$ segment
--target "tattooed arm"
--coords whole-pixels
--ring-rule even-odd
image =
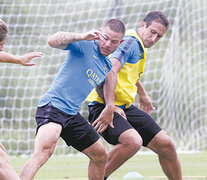
[[[68,44],[79,41],[84,40],[89,40],[100,39],[101,36],[105,36],[100,32],[95,30],[84,33],[78,33],[62,32],[58,32],[54,34],[48,39],[48,43],[51,47],[61,49],[65,49],[68,45]]]

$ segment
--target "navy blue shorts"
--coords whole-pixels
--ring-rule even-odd
[[[118,139],[121,134],[125,131],[131,128],[133,128],[139,133],[142,138],[143,142],[143,146],[147,147],[146,146],[161,129],[157,123],[153,120],[151,116],[134,106],[133,105],[126,109],[123,109],[125,112],[127,119],[127,121],[120,115],[118,113],[114,113],[114,118],[113,122],[114,128],[110,126],[101,134],[107,142],[113,145],[118,144]],[[102,104],[98,103],[98,104],[90,106],[89,107],[89,122],[93,122],[97,119],[104,108],[105,106]]]
[[[59,123],[62,127],[62,131],[60,137],[65,141],[68,146],[71,146],[81,152],[82,151],[93,144],[100,138],[98,134],[94,129],[88,122],[89,121],[85,120],[78,112],[76,115],[70,115],[62,111],[55,107],[50,103],[47,104],[47,105],[40,107],[37,108],[36,117],[37,127],[37,131],[35,132],[38,132],[39,127],[50,122]]]

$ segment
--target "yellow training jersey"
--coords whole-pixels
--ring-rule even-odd
[[[135,97],[137,93],[137,88],[136,84],[142,75],[143,72],[145,67],[146,55],[146,47],[145,49],[142,41],[135,30],[133,29],[129,29],[128,31],[127,29],[124,39],[124,41],[111,56],[120,60],[122,64],[122,68],[119,72],[117,76],[117,84],[115,92],[115,105],[127,108],[135,101]],[[101,99],[97,94],[95,88],[89,95],[86,100],[89,102],[95,102],[104,103]]]

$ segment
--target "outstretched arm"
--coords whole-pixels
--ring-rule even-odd
[[[92,124],[97,131],[98,133],[102,133],[108,126],[109,124],[112,128],[113,126],[113,113],[115,109],[114,101],[115,99],[115,90],[117,82],[117,74],[120,70],[122,67],[121,63],[118,59],[114,58],[111,58],[111,59],[113,66],[111,70],[108,74],[105,81],[103,88],[103,91],[102,98],[104,97],[104,101],[106,105],[106,106],[100,115],[94,122],[93,124]],[[99,91],[98,93],[100,96],[101,91]],[[104,96],[103,95],[104,93]]]
[[[149,114],[151,114],[151,111],[155,109],[152,104],[151,98],[150,98],[142,85],[140,81],[138,81],[136,85],[137,87],[137,91],[140,105],[140,109]]]
[[[101,36],[105,37],[104,36],[101,32],[96,30],[94,30],[84,33],[80,33],[62,32],[58,32],[54,34],[48,39],[48,43],[51,47],[61,49],[65,49],[68,45],[68,44],[79,41],[84,40],[89,40],[100,39]]]
[[[34,62],[30,62],[31,59],[37,57],[41,57],[42,55],[42,53],[40,52],[33,52],[25,54],[21,56],[17,56],[3,52],[2,50],[0,53],[0,62],[11,63],[20,64],[24,66],[31,66],[36,64]]]

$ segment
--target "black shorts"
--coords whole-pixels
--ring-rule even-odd
[[[98,134],[94,129],[88,122],[89,121],[85,120],[78,112],[76,115],[70,115],[62,111],[55,107],[50,103],[47,104],[47,105],[40,107],[37,108],[36,117],[37,126],[37,130],[36,133],[38,131],[39,127],[50,122],[59,123],[62,127],[62,129],[60,137],[65,141],[68,146],[72,146],[73,147],[79,151],[82,151],[93,144],[100,138]]]
[[[113,145],[118,144],[118,139],[121,134],[125,131],[131,128],[133,128],[139,133],[142,138],[143,142],[143,146],[147,147],[146,146],[161,129],[157,123],[153,120],[151,116],[150,116],[133,105],[126,109],[123,109],[125,112],[127,119],[127,121],[120,115],[118,113],[114,113],[114,118],[113,122],[114,128],[108,126],[108,128],[101,134],[107,142]],[[104,108],[105,106],[102,104],[98,103],[98,104],[91,106],[90,104],[89,109],[89,120],[91,123],[97,119]]]

